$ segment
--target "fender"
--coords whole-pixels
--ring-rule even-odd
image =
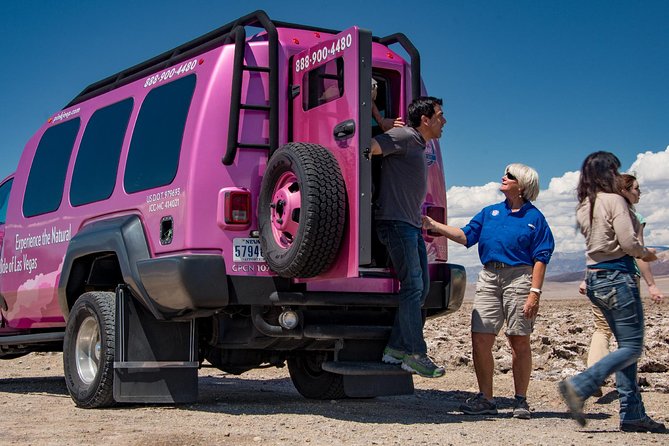
[[[137,266],[138,261],[150,259],[150,255],[146,238],[140,218],[134,214],[95,222],[83,227],[77,234],[72,237],[65,255],[58,286],[58,297],[61,310],[66,319],[69,315],[68,294],[68,282],[71,275],[73,265],[77,259],[92,254],[103,252],[113,252],[117,255],[124,282],[128,285],[135,297],[158,319],[165,319],[149,297],[141,281]]]

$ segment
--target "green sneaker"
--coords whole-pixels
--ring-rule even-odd
[[[414,355],[406,355],[402,362],[402,369],[421,376],[431,378],[437,378],[443,376],[445,372],[444,368],[437,366],[426,354],[420,355],[416,354]]]
[[[402,363],[404,359],[407,355],[405,352],[386,346],[383,353],[382,362],[389,364],[393,364],[398,365]]]

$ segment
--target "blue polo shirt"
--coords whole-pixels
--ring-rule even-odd
[[[549,263],[555,245],[552,233],[543,215],[531,202],[527,202],[516,212],[512,212],[505,201],[484,208],[462,229],[467,239],[468,248],[478,243],[478,250],[480,259],[483,264],[493,261],[502,262],[511,266],[526,265],[532,266],[536,260],[545,264]]]

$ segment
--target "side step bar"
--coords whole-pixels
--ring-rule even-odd
[[[398,365],[387,364],[380,362],[366,362],[328,361],[323,363],[322,364],[322,369],[332,373],[344,375],[353,375],[366,376],[371,375],[375,376],[382,375],[410,375],[410,373],[404,370]]]
[[[35,344],[40,344],[56,342],[63,342],[64,338],[64,332],[50,332],[48,333],[42,333],[10,336],[4,337],[0,337],[0,346],[15,346]]]
[[[329,361],[321,364],[324,371],[342,375],[345,395],[352,398],[367,398],[380,396],[401,395],[413,394],[414,388],[412,375],[399,367],[379,362],[363,362]]]

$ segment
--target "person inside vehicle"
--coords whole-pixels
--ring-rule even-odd
[[[378,93],[378,83],[376,79],[372,78],[372,116],[379,126],[384,133],[394,127],[402,127],[406,125],[402,117],[398,117],[394,119],[388,118],[383,117],[380,112],[376,104],[377,97]]]

